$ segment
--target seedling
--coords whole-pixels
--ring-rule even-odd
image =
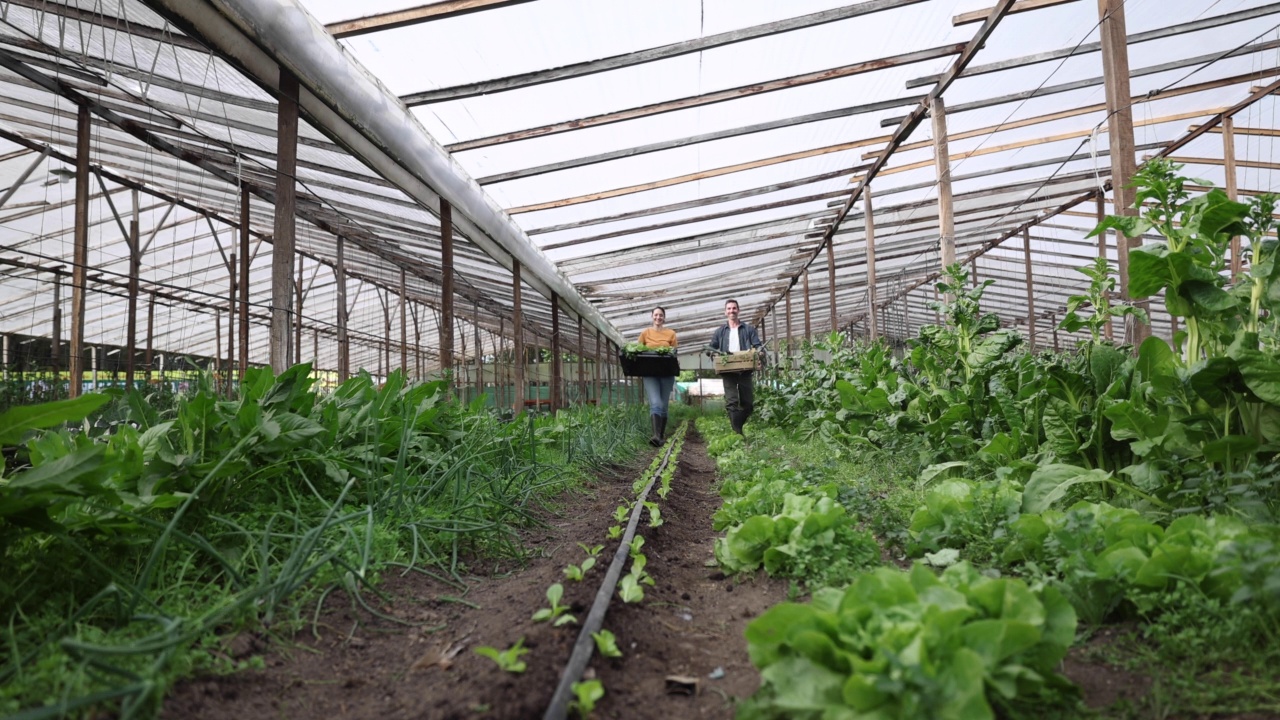
[[[616,658],[622,657],[622,653],[618,647],[616,642],[616,638],[613,633],[607,630],[603,630],[591,634],[600,654],[605,657]]]
[[[570,708],[576,711],[579,717],[585,720],[595,708],[596,703],[604,697],[604,689],[600,680],[593,679],[574,683],[571,686],[576,699],[570,702]]]
[[[512,647],[502,651],[489,646],[476,647],[473,652],[478,655],[492,659],[503,671],[516,674],[523,673],[527,668],[527,664],[519,658],[530,651],[522,646],[524,638],[522,636]]]
[[[630,546],[629,553],[633,558],[640,554],[645,541],[644,537],[640,535],[636,535],[633,540]]]
[[[619,595],[625,603],[635,603],[643,600],[644,596],[644,592],[640,585],[637,576],[629,574],[621,578],[619,585]]]
[[[633,563],[630,575],[635,577],[637,581],[653,586],[655,583],[653,579],[645,570],[647,563],[647,557],[642,552],[633,556]]]
[[[621,537],[623,530],[621,525],[614,525],[609,528],[606,536],[610,539],[617,539]]]
[[[602,544],[589,547],[582,543],[577,543],[580,548],[590,557],[594,558],[598,556],[605,546]]]
[[[540,609],[533,615],[532,620],[536,622],[554,620],[553,625],[557,627],[570,623],[577,623],[576,618],[567,612],[570,607],[560,605],[559,601],[563,598],[563,585],[554,582],[546,591],[546,596],[552,607]]]
[[[660,510],[656,502],[651,502],[647,501],[643,504],[649,513],[649,526],[655,528],[661,526],[663,521]]]
[[[629,506],[624,503],[616,508],[613,516],[616,522],[621,523],[625,522],[627,520],[630,510]]]
[[[589,570],[594,567],[596,560],[594,557],[587,557],[580,566],[568,565],[563,571],[564,575],[569,579],[575,581],[581,581]]]

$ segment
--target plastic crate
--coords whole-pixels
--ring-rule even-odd
[[[679,362],[674,353],[643,352],[630,354],[619,352],[619,359],[624,375],[631,377],[674,377],[680,374]]]

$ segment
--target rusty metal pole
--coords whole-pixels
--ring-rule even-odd
[[[478,301],[473,301],[473,320],[474,342],[474,353],[477,371],[476,380],[476,398],[482,397],[484,393],[484,354],[481,343],[481,334],[478,305]]]
[[[242,182],[240,186],[240,212],[239,235],[240,248],[239,313],[240,335],[239,358],[239,372],[242,382],[248,367],[249,347],[249,312],[250,258],[249,246],[250,236],[250,197],[246,184]]]
[[[1033,268],[1031,256],[1031,240],[1029,228],[1024,228],[1023,233],[1024,263],[1024,270],[1027,307],[1027,316],[1029,343],[1030,348],[1034,352],[1036,344],[1036,319],[1034,301],[1034,291]]]
[[[1136,216],[1138,211],[1133,207],[1134,190],[1128,186],[1136,170],[1131,93],[1131,81],[1127,48],[1127,35],[1123,0],[1098,0],[1098,5],[1105,93],[1108,116],[1108,139],[1110,147],[1111,179],[1115,214],[1125,216]],[[1132,301],[1129,291],[1129,251],[1141,245],[1141,238],[1128,238],[1117,232],[1116,237],[1121,297]],[[1147,326],[1140,322],[1134,322],[1131,315],[1126,322],[1126,342],[1136,347],[1150,334]],[[1147,302],[1136,303],[1145,308]]]
[[[293,309],[291,305],[295,247],[296,171],[298,127],[298,80],[282,66],[279,70],[279,94],[274,229],[272,240],[272,290],[270,360],[273,372],[278,375],[294,363],[289,340]]]
[[[90,113],[86,106],[81,105],[78,109],[77,122],[77,139],[73,255],[69,374],[69,397],[75,398],[81,394],[84,365],[83,361],[88,258],[88,225],[90,130]]]
[[[523,333],[523,324],[521,300],[521,267],[519,261],[513,259],[513,310],[512,314],[513,326],[513,361],[514,365],[513,398],[513,412],[517,415],[523,412],[525,400],[525,353]]]
[[[868,316],[868,340],[874,342],[879,335],[879,328],[876,313],[877,289],[875,227],[871,188],[867,186],[863,188],[864,211],[864,230],[866,246],[866,279],[868,296],[867,300]]]
[[[348,328],[349,312],[347,293],[347,281],[345,265],[345,244],[343,236],[338,235],[336,239],[336,258],[335,269],[337,304],[336,312],[338,365],[338,376],[340,384],[350,378],[350,357]]]

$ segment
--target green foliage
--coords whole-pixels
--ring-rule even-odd
[[[547,588],[545,595],[551,607],[538,609],[532,617],[533,622],[553,621],[553,625],[557,627],[567,624],[577,624],[577,618],[568,613],[570,606],[560,605],[560,601],[563,597],[564,587],[559,583],[554,583]]]
[[[994,709],[1033,704],[1069,686],[1055,671],[1075,637],[1076,617],[1069,603],[1053,588],[1034,591],[1018,580],[988,578],[962,562],[938,575],[920,563],[909,573],[884,568],[859,576],[847,590],[818,592],[810,604],[781,603],[750,623],[746,632],[752,661],[761,670],[762,688],[739,717],[807,719],[839,717],[994,719]]]
[[[572,688],[575,698],[569,705],[570,709],[578,713],[578,716],[584,720],[594,711],[596,705],[604,696],[605,692],[601,681],[595,679],[572,683]]]
[[[667,347],[653,347],[637,342],[628,342],[623,349],[623,353],[632,356],[638,353],[647,352],[661,354],[675,354],[675,348]]]
[[[592,633],[592,637],[595,643],[597,650],[603,657],[614,658],[618,658],[622,657],[622,653],[617,644],[616,638],[612,632],[608,630],[603,629],[599,631]]]
[[[523,673],[527,668],[527,664],[520,658],[530,651],[522,646],[524,638],[520,638],[512,647],[505,650],[500,650],[487,646],[476,647],[473,652],[478,655],[492,659],[503,671],[515,674]]]

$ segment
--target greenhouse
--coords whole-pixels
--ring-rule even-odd
[[[1276,228],[1280,2],[1248,0],[369,0],[0,0],[0,711],[0,717],[813,718],[1280,717],[1280,248]]]

